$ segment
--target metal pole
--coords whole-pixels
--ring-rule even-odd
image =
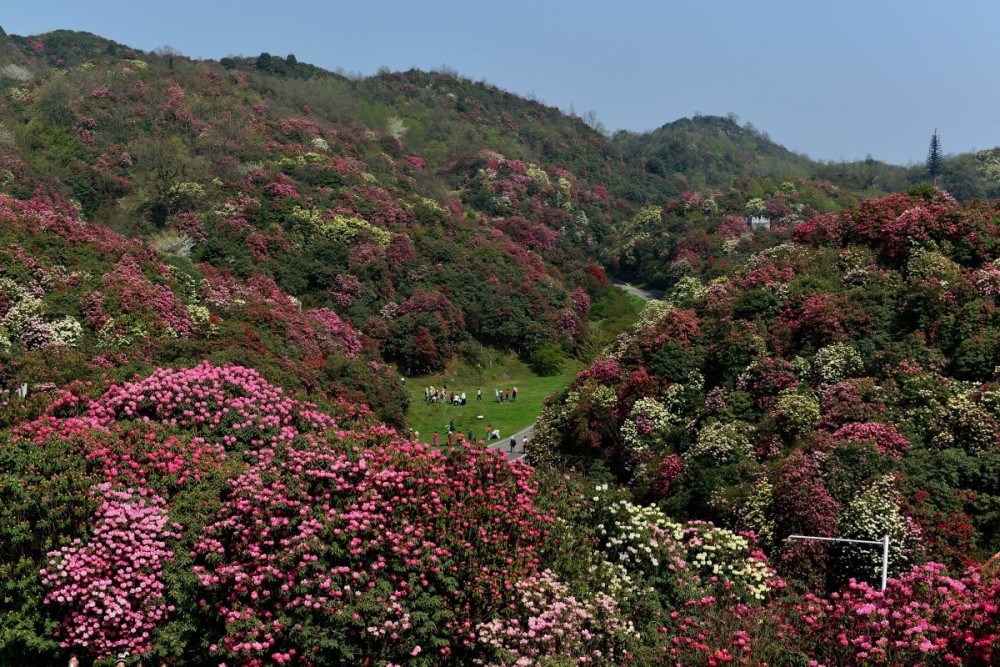
[[[889,556],[889,537],[886,533],[883,538],[883,563],[882,572],[881,589],[884,593],[887,585],[887,579]]]

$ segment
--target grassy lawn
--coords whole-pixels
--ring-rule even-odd
[[[479,368],[455,357],[444,373],[420,377],[407,378],[406,385],[410,401],[407,418],[411,428],[419,432],[421,442],[430,443],[436,430],[445,442],[448,421],[454,419],[457,432],[465,433],[472,428],[476,438],[484,438],[487,425],[500,429],[501,439],[533,423],[541,411],[544,398],[565,388],[577,373],[588,364],[572,359],[565,361],[560,375],[541,377],[532,372],[530,367],[513,354],[489,351],[483,356],[492,360],[492,364],[486,363]],[[631,327],[646,304],[645,300],[615,288],[592,304],[591,319],[588,323],[589,340],[581,351],[580,358],[589,359],[598,356],[617,334]],[[423,388],[430,386],[440,389],[446,384],[449,392],[467,393],[467,406],[424,402]],[[494,389],[505,391],[516,386],[519,390],[517,401],[497,403],[494,399]],[[483,401],[476,401],[476,392],[481,387],[483,392]]]
[[[465,434],[471,427],[477,439],[485,438],[487,424],[500,430],[501,438],[508,436],[533,423],[541,411],[543,398],[565,388],[583,365],[570,359],[565,363],[561,374],[543,378],[534,374],[529,366],[513,355],[496,352],[492,354],[493,364],[478,368],[455,358],[443,374],[407,378],[406,385],[410,400],[407,418],[411,428],[419,432],[420,442],[431,443],[433,434],[436,430],[445,442],[448,422],[454,419],[457,432]],[[424,402],[423,387],[432,386],[440,390],[443,385],[447,385],[448,391],[467,395],[467,404],[463,407]],[[494,389],[505,391],[516,386],[519,390],[517,402],[495,403]],[[483,401],[476,401],[477,388],[483,388]]]

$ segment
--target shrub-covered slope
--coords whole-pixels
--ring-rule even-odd
[[[0,189],[15,200],[40,194],[73,204],[83,219],[145,240],[163,252],[232,274],[237,280],[268,279],[308,308],[330,309],[377,344],[378,352],[408,374],[440,369],[465,341],[478,340],[529,355],[543,344],[559,343],[571,353],[579,342],[585,315],[573,309],[570,288],[583,286],[595,296],[603,289],[590,259],[620,212],[606,185],[589,179],[601,175],[608,157],[593,149],[600,169],[578,165],[570,141],[590,129],[538,104],[522,126],[558,127],[560,149],[547,155],[530,140],[501,141],[496,133],[461,115],[468,127],[483,129],[459,142],[452,140],[439,155],[419,125],[439,98],[448,100],[447,82],[471,88],[454,77],[442,77],[436,92],[415,73],[360,83],[327,73],[306,79],[283,77],[269,69],[232,67],[170,55],[142,54],[84,33],[59,32],[32,38],[6,38],[4,48],[17,55],[2,77]],[[450,138],[461,136],[460,125],[437,128]],[[499,99],[500,92],[474,86]]]
[[[663,302],[652,304],[635,331],[619,340],[612,355],[580,374],[568,393],[548,408],[532,456],[539,463],[567,455],[604,460],[614,476],[677,516],[714,520],[735,529],[752,530],[790,570],[832,586],[871,567],[872,560],[850,550],[806,549],[816,561],[802,560],[802,546],[780,541],[789,534],[800,533],[875,539],[889,533],[894,545],[894,570],[928,559],[959,565],[1000,552],[998,407],[995,369],[1000,361],[997,276],[1000,253],[1000,212],[992,203],[958,203],[939,190],[866,201],[839,214],[822,214],[791,227],[737,236],[724,219],[708,236],[736,255],[758,242],[749,257],[720,271],[706,264],[678,280]]]
[[[249,364],[291,390],[302,390],[326,399],[347,398],[373,405],[385,419],[402,424],[406,397],[394,372],[379,361],[377,346],[329,307],[305,307],[278,287],[265,275],[237,278],[232,270],[175,256],[166,257],[139,241],[87,222],[41,198],[19,201],[0,195],[0,382],[9,389],[25,382],[40,406],[47,400],[47,388],[111,378],[126,378],[161,364],[193,365],[205,359]],[[14,413],[4,423],[19,419]]]

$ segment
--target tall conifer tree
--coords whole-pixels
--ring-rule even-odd
[[[926,161],[926,167],[933,184],[936,186],[937,177],[941,174],[942,168],[942,156],[939,137],[936,128],[931,140]]]

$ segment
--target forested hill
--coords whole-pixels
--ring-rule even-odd
[[[207,307],[206,317],[247,322],[221,302],[245,310],[258,301],[297,304],[302,313],[331,313],[357,333],[360,349],[372,363],[390,362],[407,375],[439,370],[453,357],[489,345],[529,357],[541,347],[553,345],[572,355],[581,343],[586,329],[586,303],[609,288],[596,253],[634,204],[611,193],[627,178],[605,137],[557,111],[451,75],[412,72],[355,80],[299,63],[292,57],[195,61],[171,52],[143,53],[87,33],[60,31],[33,37],[0,39],[0,193],[19,228],[39,213],[110,230],[116,246],[137,238],[133,266],[117,268],[174,300],[176,308]],[[47,326],[68,316],[81,324],[80,344],[131,363],[154,364],[199,356],[176,353],[177,327],[150,326],[149,300],[121,297],[84,278],[71,298],[46,294],[36,313]],[[370,363],[344,363],[341,352],[325,353],[309,343],[312,326],[278,309],[247,325],[245,348],[269,349],[280,362],[264,365],[269,378],[294,388],[360,391],[384,419],[403,423],[396,395],[371,379]],[[94,277],[116,274],[101,252],[83,254],[95,262],[71,267],[39,238],[17,241],[42,268]],[[21,322],[4,322],[11,363],[2,366],[4,383],[23,377],[25,355],[46,346],[26,341]],[[55,377],[39,364],[31,381],[62,383],[100,373],[82,362]],[[180,292],[184,282],[230,291],[225,299]],[[101,336],[106,317],[88,316],[94,289],[117,334]],[[3,274],[17,282],[11,263]]]
[[[749,126],[740,126],[736,117],[699,116],[683,118],[646,133],[619,132],[614,137],[615,144],[626,158],[642,164],[647,185],[674,194],[689,190],[725,187],[736,177],[747,179],[767,177],[810,177],[816,166],[808,157],[794,153],[770,140],[768,136]]]

